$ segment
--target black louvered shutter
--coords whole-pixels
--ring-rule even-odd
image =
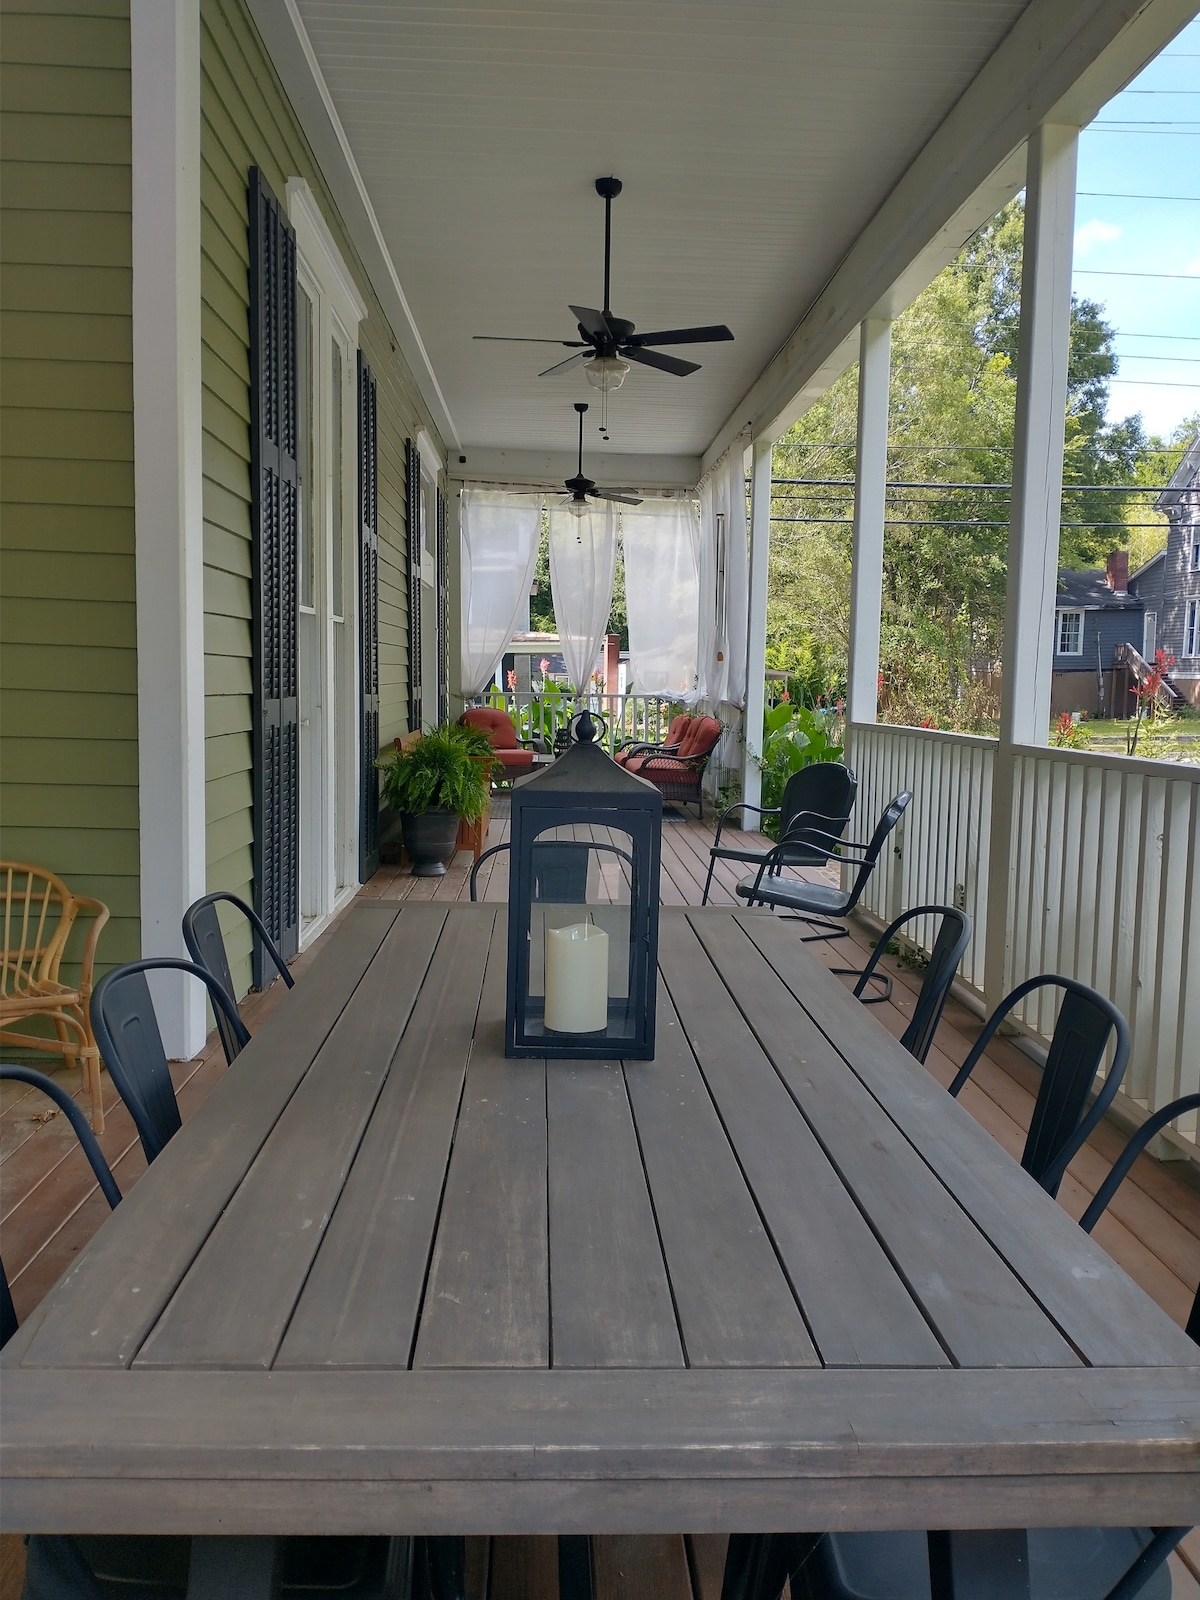
[[[409,731],[420,731],[422,724],[421,576],[422,552],[421,507],[421,465],[419,452],[411,439],[407,439],[405,447],[408,540],[409,624],[408,654],[409,658]]]
[[[379,868],[379,773],[375,764],[379,747],[378,550],[377,425],[377,396],[376,381],[360,350],[358,355],[360,648],[361,678],[361,744],[359,881],[366,882]]]
[[[299,743],[297,602],[298,473],[297,452],[298,414],[296,346],[296,254],[294,230],[258,169],[251,168],[249,189],[251,426],[253,665],[253,859],[255,908],[286,958],[299,949]],[[264,980],[262,953],[256,946],[253,981],[260,988]]]
[[[446,504],[443,493],[439,487],[436,498],[437,516],[436,541],[437,590],[437,656],[438,670],[437,703],[439,723],[446,724],[449,720],[448,629],[448,578],[447,555]]]

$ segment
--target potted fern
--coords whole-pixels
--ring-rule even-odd
[[[416,876],[441,876],[453,856],[459,819],[474,823],[482,816],[488,801],[493,756],[489,736],[481,729],[455,724],[432,728],[408,748],[379,759],[382,774],[381,799],[399,815],[406,849]]]

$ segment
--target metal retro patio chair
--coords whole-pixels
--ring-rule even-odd
[[[179,971],[204,983],[216,1016],[223,1016],[227,1027],[220,1031],[228,1064],[251,1038],[230,995],[205,967],[179,958],[165,957],[137,961],[110,971],[98,981],[91,999],[91,1021],[112,1078],[134,1122],[148,1162],[152,1162],[182,1125],[175,1092],[146,976],[150,971]],[[233,1046],[224,1045],[227,1036]]]
[[[922,917],[937,916],[941,919],[937,936],[930,954],[913,1014],[900,1039],[901,1044],[921,1063],[926,1059],[958,968],[969,944],[972,932],[971,919],[960,909],[937,905],[923,905],[904,912],[883,931],[853,990],[855,997],[862,998],[869,982],[880,982],[875,969],[896,933],[908,923]]]
[[[68,1063],[78,1061],[89,1092],[93,1130],[100,1132],[104,1126],[100,1054],[91,1028],[88,1011],[99,934],[109,918],[109,910],[100,900],[72,893],[62,879],[46,869],[24,862],[0,860],[0,891],[4,928],[4,947],[0,977],[0,1043],[13,1048],[55,1054]],[[61,982],[60,969],[70,934],[81,913],[93,918],[82,948],[78,983]],[[53,1026],[53,1033],[29,1033],[16,1024],[40,1021]]]
[[[229,903],[250,922],[254,935],[287,987],[294,988],[295,980],[261,919],[251,907],[231,892],[218,891],[202,896],[188,908],[182,919],[182,931],[185,944],[192,959],[211,974],[230,997],[234,997],[234,986],[217,909],[219,902]],[[228,1059],[232,1059],[238,1048],[225,1013],[217,1009],[216,1024]]]
[[[1160,1109],[1148,1118],[1130,1139],[1080,1219],[1080,1226],[1090,1233],[1130,1170],[1135,1160],[1154,1136],[1171,1122],[1188,1111],[1200,1109],[1200,1093],[1193,1093],[1179,1098]],[[1200,1284],[1185,1327],[1187,1335],[1200,1345]]]
[[[761,850],[721,845],[721,834],[728,818],[735,812],[753,811],[762,816],[779,816],[779,839],[786,842],[780,864],[791,866],[820,865],[828,859],[819,842],[810,841],[804,831],[793,832],[792,825],[795,819],[805,813],[825,818],[827,836],[840,838],[849,820],[857,792],[857,778],[852,770],[838,762],[813,763],[793,774],[786,783],[779,807],[760,807],[739,800],[725,809],[718,820],[701,902],[707,904],[715,866],[718,859],[757,864],[765,853]]]
[[[1020,1165],[1052,1196],[1056,1195],[1067,1166],[1101,1120],[1123,1079],[1130,1053],[1130,1035],[1124,1016],[1105,995],[1071,977],[1040,974],[1018,985],[992,1013],[948,1090],[956,1098],[1007,1015],[1029,994],[1042,987],[1057,986],[1065,990],[1047,1056]],[[1100,1070],[1110,1038],[1114,1040],[1113,1060],[1089,1110],[1086,1099]]]
[[[30,1085],[52,1100],[72,1125],[84,1154],[110,1207],[114,1207],[121,1201],[121,1193],[82,1110],[65,1088],[46,1075],[34,1069],[14,1064],[0,1064],[0,1080],[17,1081]],[[4,1346],[16,1331],[18,1324],[7,1278],[0,1260],[0,1349]]]

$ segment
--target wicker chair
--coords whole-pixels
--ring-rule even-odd
[[[73,894],[56,874],[26,863],[0,860],[0,891],[3,897],[4,949],[0,980],[0,1042],[11,1048],[51,1053],[71,1064],[78,1062],[90,1095],[92,1127],[99,1133],[104,1127],[100,1056],[91,1027],[88,1011],[98,937],[109,916],[108,908],[99,900]],[[78,983],[73,985],[60,982],[60,967],[74,923],[81,913],[93,918],[83,946]],[[31,1022],[52,1023],[53,1031],[28,1032],[16,1025]]]

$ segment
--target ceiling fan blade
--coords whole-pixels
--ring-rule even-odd
[[[578,323],[589,338],[604,340],[613,339],[613,333],[602,311],[573,305],[568,308],[576,318]]]
[[[636,347],[622,346],[623,355],[629,360],[652,367],[680,377],[688,375],[700,369],[699,364],[685,361],[650,350],[646,350]]]
[[[559,374],[576,366],[590,358],[590,346],[585,347],[586,354],[582,351],[551,367],[542,371],[538,376],[542,377]]]
[[[634,334],[624,343],[639,347],[689,343],[712,342],[733,340],[734,336],[726,325],[711,325],[702,327],[686,328]]]
[[[597,490],[590,492],[594,498],[635,506],[643,503],[640,498],[614,491]]]
[[[567,348],[591,348],[578,340],[565,340],[545,338],[528,338],[520,336],[485,336],[477,335],[472,337],[475,341],[498,342],[515,342],[538,343],[560,345]]]

